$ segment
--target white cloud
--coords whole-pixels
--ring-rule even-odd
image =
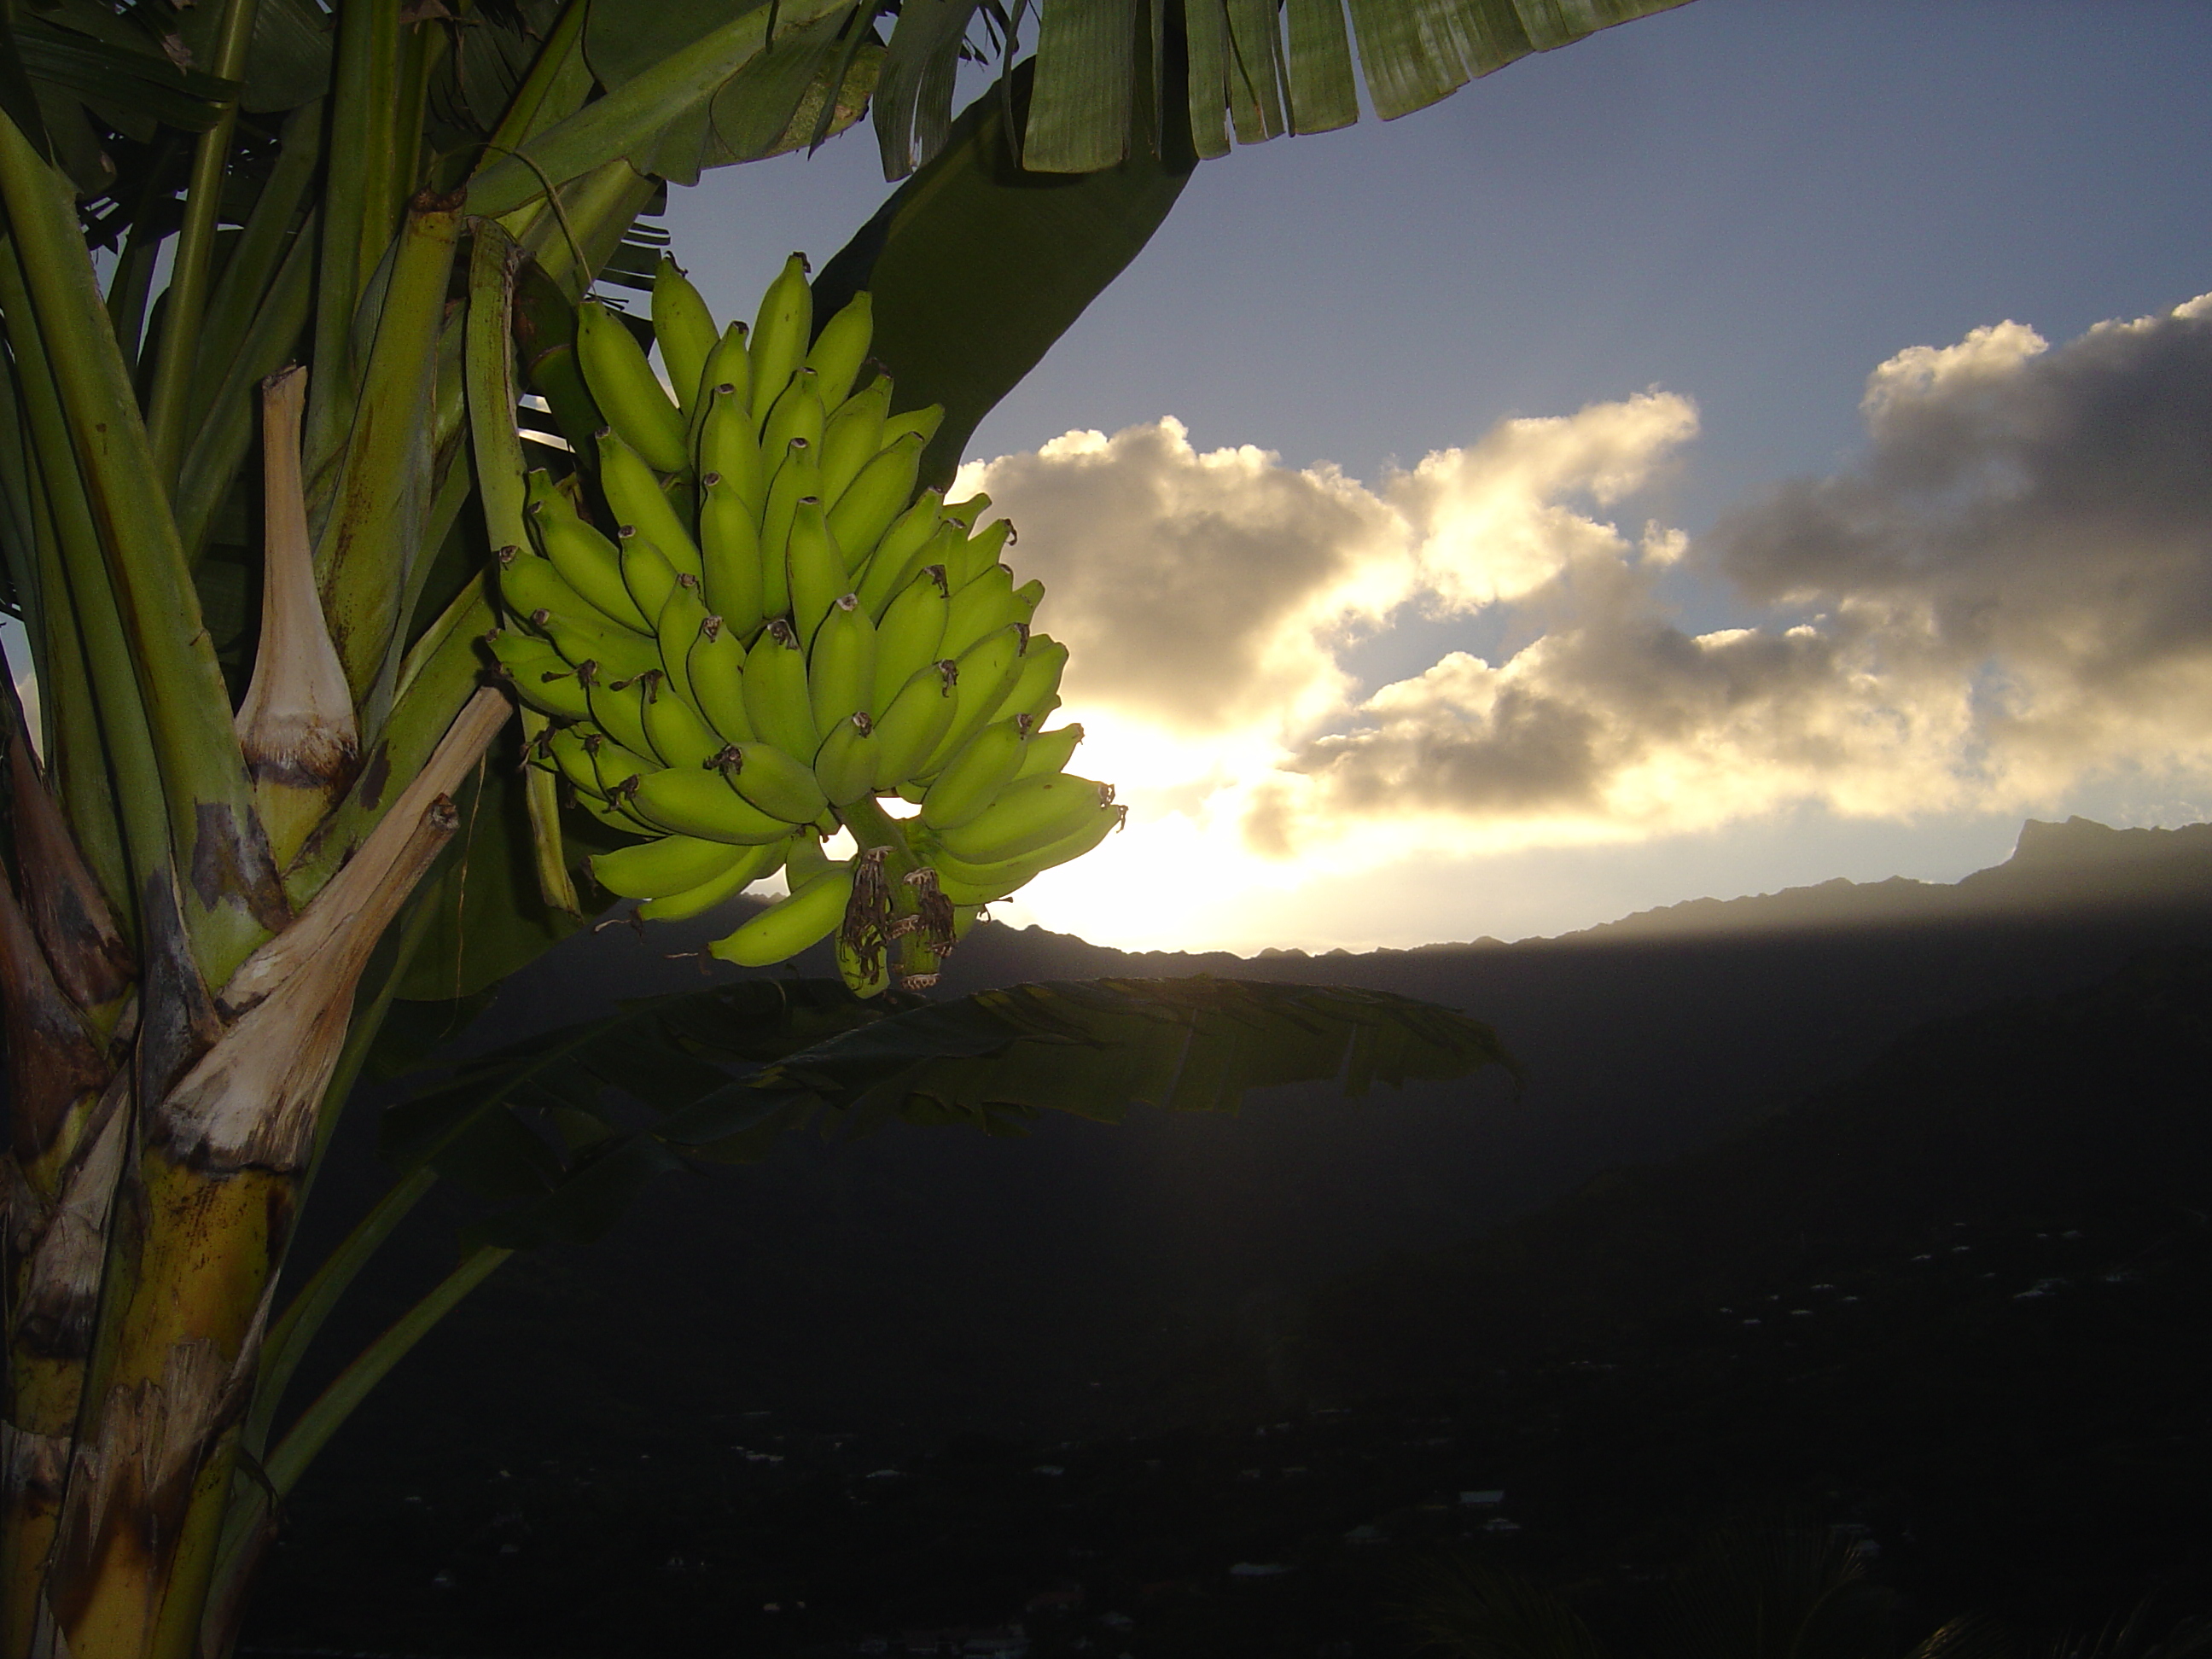
[[[1504,422],[1479,441],[1366,485],[1327,466],[1297,471],[1251,447],[1199,453],[1179,422],[1068,435],[1042,450],[965,470],[1023,529],[1016,568],[1048,583],[1043,624],[1071,646],[1067,705],[1093,734],[1083,765],[1123,785],[1133,833],[1034,890],[1054,924],[1128,939],[1131,883],[1204,892],[1183,915],[1266,912],[1346,873],[1546,847],[1639,842],[1810,810],[1871,821],[2039,810],[2083,780],[2118,768],[2191,778],[2212,771],[2212,295],[2161,317],[2103,325],[2056,348],[2015,322],[1978,330],[1957,345],[1908,349],[1873,371],[1862,407],[1869,447],[1848,471],[1782,485],[1726,518],[1699,546],[1657,522],[1627,533],[1603,517],[1650,483],[1697,431],[1694,406],[1658,389],[1563,417]],[[1433,617],[1481,617],[1492,657],[1454,650],[1422,673],[1361,693],[1346,655],[1409,605]],[[1760,624],[1693,635],[1678,625],[1666,596],[1716,582]]]

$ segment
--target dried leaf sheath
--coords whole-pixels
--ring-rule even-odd
[[[262,386],[265,490],[265,535],[261,630],[252,683],[237,715],[237,730],[276,862],[283,866],[350,782],[359,763],[359,732],[352,698],[325,621],[314,575],[301,470],[301,434],[307,371],[296,364],[269,378]]]

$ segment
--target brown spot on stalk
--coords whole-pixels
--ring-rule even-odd
[[[380,805],[384,791],[391,779],[391,760],[388,744],[380,740],[374,748],[362,774],[360,793],[363,809],[373,811]]]
[[[228,897],[238,899],[262,927],[272,933],[281,931],[290,919],[290,911],[262,824],[253,817],[242,823],[224,803],[203,801],[195,805],[195,831],[190,872],[191,890],[204,908],[213,911]]]
[[[142,925],[144,930],[140,1036],[136,1052],[140,1100],[157,1100],[222,1035],[222,1024],[191,952],[170,874],[165,868],[147,877],[142,902]]]
[[[4,880],[0,878],[0,1003],[4,1003],[10,1149],[19,1166],[29,1172],[59,1137],[72,1110],[105,1088],[115,1068],[76,1003],[60,987],[28,920]]]
[[[59,987],[81,1008],[90,1012],[114,1002],[129,988],[136,967],[117,927],[106,896],[89,870],[45,781],[24,725],[21,706],[10,698],[13,734],[8,766],[14,848],[20,862],[26,914]]]

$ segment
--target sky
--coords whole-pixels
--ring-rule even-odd
[[[2212,308],[2210,8],[2149,1],[1702,0],[1509,68],[1402,120],[1253,147],[1203,165],[1158,236],[975,434],[960,486],[986,489],[1022,532],[1010,562],[1048,586],[1037,624],[1071,646],[1066,713],[1090,733],[1073,769],[1115,782],[1132,811],[1124,833],[994,912],[1129,948],[1355,948],[1562,933],[1655,905],[1848,878],[1950,880],[2007,857],[2023,817],[2187,823],[2212,811]],[[714,173],[671,204],[674,249],[720,313],[743,315],[791,247],[825,260],[887,191],[860,132],[817,153]]]

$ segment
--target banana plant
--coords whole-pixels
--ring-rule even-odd
[[[635,283],[639,217],[703,170],[825,143],[872,109],[890,176],[914,175],[824,275],[876,292],[888,322],[877,349],[908,393],[951,408],[931,462],[946,471],[968,430],[1151,235],[1200,156],[1357,115],[1348,33],[1336,0],[1045,0],[1017,74],[1026,5],[940,0],[31,0],[0,12],[0,556],[12,666],[35,699],[9,702],[0,951],[9,1092],[4,1273],[9,1386],[0,1472],[0,1656],[176,1659],[229,1651],[266,1493],[283,1334],[313,1328],[316,1277],[280,1306],[279,1274],[337,1120],[395,1006],[480,993],[581,922],[595,898],[577,862],[593,836],[538,779],[519,780],[513,703],[485,672],[493,556],[518,509],[525,397],[577,412],[573,307],[600,280]],[[1502,63],[1660,5],[1626,0],[1351,0],[1351,23],[1376,112],[1400,114]],[[1000,64],[993,90],[955,122],[952,81],[963,57]],[[932,348],[949,338],[996,341],[972,359]]]

